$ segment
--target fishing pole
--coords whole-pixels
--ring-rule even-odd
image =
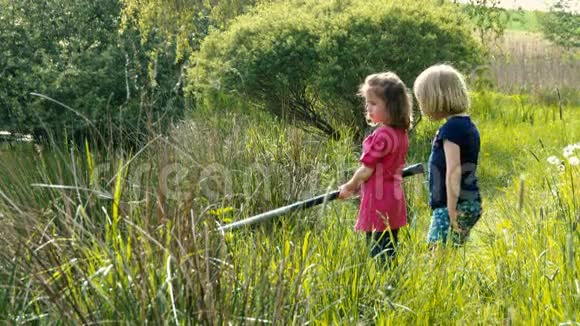
[[[340,191],[336,190],[336,191],[331,192],[298,202],[266,212],[238,221],[224,225],[218,228],[218,231],[227,231],[235,229],[271,219],[297,210],[306,209],[317,205],[337,199]],[[402,171],[402,178],[424,173],[424,168],[422,163],[417,163],[404,168]]]

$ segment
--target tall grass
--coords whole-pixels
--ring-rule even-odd
[[[500,91],[508,93],[548,93],[555,94],[556,88],[567,94],[562,98],[578,102],[578,86],[580,82],[580,53],[576,50],[565,51],[542,38],[540,34],[526,32],[508,31],[492,54],[490,65],[491,78]]]
[[[415,177],[404,182],[412,224],[403,230],[397,265],[386,271],[369,258],[363,237],[352,230],[357,209],[356,202],[336,202],[232,233],[216,233],[216,226],[332,189],[348,178],[346,171],[356,165],[358,147],[347,134],[341,141],[321,139],[270,118],[222,114],[219,118],[205,114],[179,126],[169,137],[154,137],[141,151],[95,151],[91,145],[36,152],[33,147],[3,152],[0,201],[2,250],[0,257],[0,315],[6,322],[123,323],[190,324],[256,323],[291,324],[319,323],[438,324],[454,323],[553,324],[580,321],[579,232],[579,169],[561,156],[563,146],[580,140],[578,108],[565,108],[563,120],[551,118],[553,109],[526,99],[484,93],[475,95],[473,114],[483,136],[480,176],[485,195],[484,216],[466,247],[454,251],[451,247],[434,254],[427,251],[424,241],[429,220],[424,177]],[[436,124],[422,121],[412,139],[408,162],[426,161]],[[545,160],[550,156],[562,157],[563,171]]]

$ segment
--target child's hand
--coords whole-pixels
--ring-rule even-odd
[[[451,220],[450,223],[453,230],[454,231],[458,233],[463,233],[463,231],[459,226],[458,222],[455,220]]]
[[[353,196],[357,190],[356,187],[349,182],[339,187],[339,191],[340,191],[338,198],[342,200],[348,199],[349,198]]]
[[[450,224],[452,228],[455,232],[462,233],[464,232],[461,228],[458,223],[458,218],[460,214],[461,213],[457,210],[448,210],[449,220],[450,218]]]

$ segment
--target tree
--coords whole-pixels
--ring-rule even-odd
[[[510,17],[509,13],[504,9],[499,6],[501,2],[500,0],[469,0],[468,4],[462,6],[463,10],[471,19],[474,23],[476,32],[479,38],[481,43],[487,45],[491,42],[495,41],[502,36],[509,21]]]
[[[567,0],[558,0],[550,9],[549,13],[541,15],[539,20],[542,32],[547,39],[558,45],[570,50],[573,49],[580,48],[580,15],[573,13],[571,1]]]
[[[206,37],[210,29],[223,29],[237,16],[250,10],[257,4],[270,2],[275,0],[124,0],[123,19],[124,23],[133,22],[142,36],[146,38],[151,33],[159,33],[169,45],[174,46],[177,54],[177,60],[186,59],[194,51],[198,50],[200,42]]]
[[[90,1],[85,0],[42,1],[20,0],[0,0],[0,105],[0,129],[40,135],[48,131],[56,135],[84,135],[91,132],[114,128],[124,132],[139,133],[144,129],[148,120],[172,119],[179,116],[183,111],[181,88],[175,89],[181,70],[175,63],[175,51],[154,51],[155,56],[145,56],[153,46],[161,42],[151,35],[147,44],[141,44],[141,36],[134,25],[127,24],[123,33],[119,34],[122,4],[119,0]],[[65,106],[46,99],[51,98],[62,102]],[[35,96],[30,93],[38,93],[44,96]]]

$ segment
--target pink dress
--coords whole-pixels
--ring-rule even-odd
[[[375,231],[395,230],[407,224],[405,197],[402,186],[402,173],[409,144],[407,133],[405,129],[397,129],[386,126],[380,126],[369,136],[363,142],[363,148],[361,157],[359,161],[365,166],[374,168],[373,174],[361,187],[361,202],[355,230],[368,232]]]

